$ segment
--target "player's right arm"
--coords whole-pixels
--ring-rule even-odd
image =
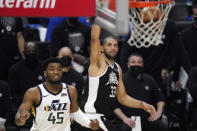
[[[90,64],[93,65],[99,66],[100,62],[99,64],[101,57],[101,48],[100,41],[99,37],[100,39],[100,34],[101,30],[100,26],[96,24],[93,24],[91,30],[91,38],[90,53]]]
[[[32,106],[35,100],[36,94],[36,89],[38,88],[31,88],[27,90],[24,96],[22,103],[19,108],[15,116],[15,124],[19,126],[23,126],[25,123],[28,118],[29,120],[30,114],[31,113],[29,113]]]

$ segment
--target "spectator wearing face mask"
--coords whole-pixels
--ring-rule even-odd
[[[8,79],[8,83],[11,90],[11,92],[13,99],[13,103],[15,110],[16,112],[17,110],[17,109],[21,103],[24,95],[27,90],[31,87],[33,87],[39,84],[43,81],[43,77],[42,64],[40,60],[39,61],[37,46],[36,44],[32,42],[29,42],[25,44],[24,51],[25,59],[20,61],[12,66],[10,70],[9,69]],[[28,121],[26,125],[30,124],[29,127],[32,125]]]
[[[82,75],[78,72],[77,73],[76,69],[80,70],[77,68],[81,66],[79,65],[73,61],[73,58],[71,49],[68,47],[63,47],[59,50],[58,54],[58,58],[61,60],[63,67],[62,83],[63,82],[69,84],[67,85],[72,85],[76,87],[78,96],[78,102],[80,106],[81,100],[81,95],[84,87],[84,83],[85,83]],[[71,126],[71,131],[78,131],[79,124],[75,122],[73,122]]]
[[[87,75],[87,68],[89,55],[90,37],[90,28],[83,24],[78,21],[78,17],[69,17],[64,21],[55,26],[52,32],[51,39],[50,47],[51,51],[51,55],[55,57],[59,54],[57,54],[59,50],[59,49],[65,46],[69,47],[72,51],[76,61],[85,67],[86,67],[86,70],[84,70],[83,75]]]
[[[58,58],[60,58],[63,66],[63,74],[62,81],[70,85],[72,85],[76,87],[77,89],[78,97],[78,101],[80,104],[80,100],[83,88],[84,88],[84,80],[82,75],[78,72],[76,70],[77,67],[75,66],[78,64],[73,61],[72,52],[70,48],[68,47],[63,47],[59,50],[58,54]],[[80,66],[79,64],[78,66]]]
[[[197,54],[196,49],[197,51],[197,45],[196,40],[197,42],[197,36],[196,38],[197,34],[197,0],[193,0],[192,11],[193,15],[192,13],[192,18],[193,22],[191,26],[182,32],[181,35],[183,40],[184,46],[188,53],[191,63],[192,67],[197,66],[197,62],[196,58]]]
[[[162,116],[163,109],[165,104],[164,101],[164,97],[161,91],[156,82],[150,75],[143,73],[143,59],[141,55],[137,53],[132,53],[129,58],[128,61],[128,65],[129,71],[126,72],[123,76],[123,82],[125,86],[126,91],[128,95],[136,99],[143,101],[150,104],[155,105],[156,111],[156,112],[155,116],[151,117],[148,113],[142,110],[138,109],[131,108],[115,103],[115,108],[114,112],[119,119],[120,127],[119,127],[121,131],[131,131],[131,128],[135,127],[135,121],[131,119],[131,116],[140,116],[141,118],[142,131],[168,131],[167,125],[166,125],[160,121],[160,117]]]

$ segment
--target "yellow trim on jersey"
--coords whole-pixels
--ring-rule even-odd
[[[35,118],[36,116],[35,108],[32,106],[31,110],[32,108],[32,113]]]
[[[46,113],[48,110],[48,105],[44,106],[46,107]]]

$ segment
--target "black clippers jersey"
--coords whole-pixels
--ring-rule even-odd
[[[86,98],[85,100],[84,111],[87,113],[97,113],[107,115],[112,113],[112,101],[115,99],[116,95],[116,89],[118,86],[119,74],[119,70],[117,62],[116,64],[115,62],[113,66],[107,63],[107,67],[104,73],[98,76],[94,77],[89,76],[88,81],[88,88],[86,88],[84,94]]]

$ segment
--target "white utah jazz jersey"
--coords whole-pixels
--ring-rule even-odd
[[[31,131],[70,131],[70,107],[71,101],[69,92],[68,87],[66,84],[62,83],[62,90],[55,94],[51,92],[47,89],[45,84],[42,84],[38,85],[38,89],[40,90],[40,103],[35,108],[35,119],[32,126]]]

